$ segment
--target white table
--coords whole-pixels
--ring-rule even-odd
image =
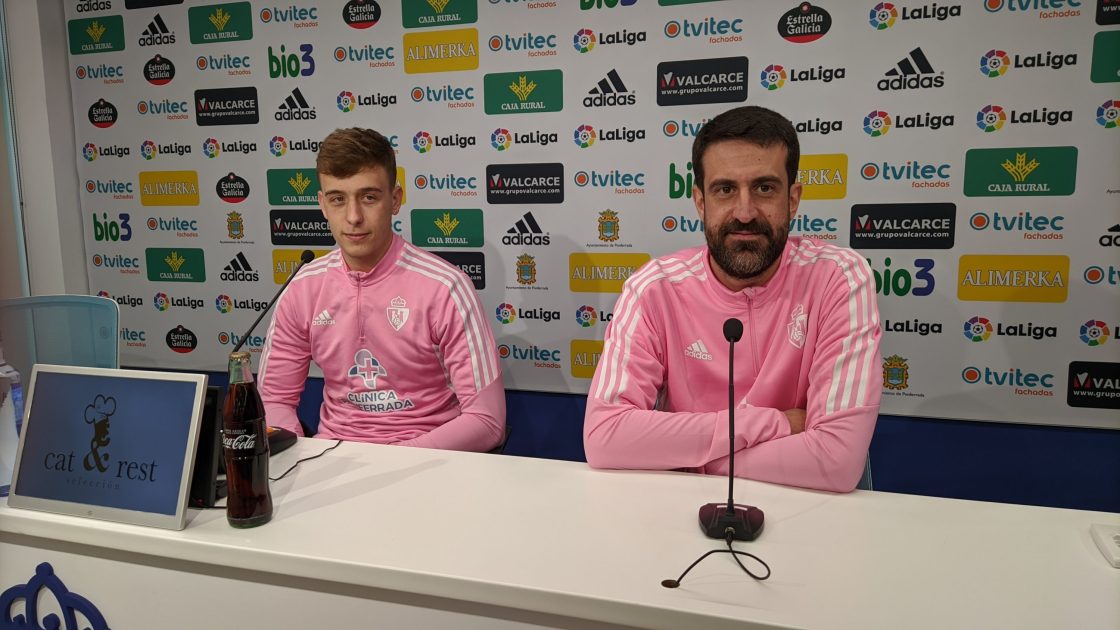
[[[704,551],[723,544],[703,537],[695,514],[700,504],[726,497],[726,480],[693,474],[595,471],[580,463],[346,443],[322,458],[307,462],[272,488],[276,509],[272,523],[246,531],[228,527],[223,510],[195,511],[185,531],[166,531],[0,507],[0,589],[29,580],[38,562],[49,561],[70,589],[95,603],[113,628],[511,628],[554,627],[745,628],[794,627],[832,629],[1064,628],[1114,630],[1120,627],[1120,571],[1107,564],[1089,537],[1091,523],[1120,524],[1117,514],[962,501],[873,492],[836,495],[750,482],[736,483],[736,500],[757,505],[766,512],[766,529],[756,542],[735,544],[764,558],[774,571],[768,582],[753,582],[725,553],[708,558],[675,591],[661,587]],[[272,460],[273,476],[300,457],[320,451],[333,442],[305,439]]]

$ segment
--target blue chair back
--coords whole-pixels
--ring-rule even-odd
[[[50,295],[0,300],[0,334],[5,360],[19,371],[24,379],[29,379],[32,366],[37,363],[92,367],[115,368],[119,367],[118,337],[119,307],[111,298],[82,295]]]
[[[857,485],[857,489],[864,490],[873,490],[873,485],[872,478],[870,457],[868,453],[865,464],[865,468]]]

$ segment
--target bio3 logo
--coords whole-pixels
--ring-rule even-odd
[[[132,236],[132,230],[129,223],[130,219],[130,214],[126,213],[118,213],[118,220],[113,220],[109,219],[107,213],[102,212],[100,220],[95,212],[93,216],[93,228],[95,241],[129,241]]]
[[[288,53],[285,45],[280,45],[278,54],[274,54],[274,49],[269,45],[267,52],[270,78],[297,78],[301,76],[306,77],[314,74],[316,65],[312,55],[313,49],[313,44],[300,44],[298,48],[299,54],[295,52]]]
[[[872,270],[875,281],[876,293],[885,296],[904,296],[908,295],[919,296],[928,296],[933,292],[936,282],[932,272],[936,262],[932,259],[920,258],[914,260],[911,267],[892,266],[892,261],[891,257],[885,257],[882,268],[878,270],[870,258],[866,259]]]

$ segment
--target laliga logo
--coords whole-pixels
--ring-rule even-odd
[[[214,138],[207,138],[203,143],[202,148],[203,154],[208,158],[215,158],[220,152],[219,142]]]
[[[596,139],[596,133],[593,127],[585,124],[586,125],[580,125],[574,132],[573,137],[575,144],[581,148],[587,148],[593,145]]]
[[[157,311],[167,311],[170,306],[170,301],[168,295],[165,293],[159,292],[153,298],[153,304]]]
[[[157,154],[158,150],[154,142],[150,139],[144,141],[141,146],[140,149],[141,156],[146,160],[151,160]]]
[[[1105,344],[1109,339],[1111,332],[1109,327],[1105,322],[1098,320],[1088,320],[1080,328],[1079,336],[1081,341],[1091,347],[1096,347]]]
[[[985,341],[991,336],[993,329],[990,321],[986,318],[978,316],[974,316],[965,322],[964,327],[964,336],[972,342],[980,342]]]
[[[1118,119],[1120,119],[1120,99],[1111,99],[1103,103],[1097,108],[1096,115],[1096,120],[1098,124],[1107,129],[1115,129],[1118,125]]]
[[[582,54],[589,52],[595,47],[596,41],[596,37],[593,31],[589,29],[581,29],[573,36],[573,45],[576,51]]]
[[[287,151],[287,142],[285,138],[281,136],[274,136],[269,142],[270,152],[276,157],[282,157]]]
[[[431,151],[433,144],[431,136],[427,131],[418,131],[413,138],[413,146],[416,151],[421,154],[427,153]]]
[[[87,471],[91,471],[96,467],[99,472],[106,472],[109,453],[102,453],[100,449],[110,444],[109,428],[110,430],[110,417],[116,412],[116,401],[111,396],[107,398],[98,394],[92,403],[85,408],[84,418],[87,425],[92,425],[94,434],[90,441],[90,451],[83,460],[83,466]]]
[[[92,143],[86,143],[83,147],[82,151],[82,155],[85,160],[89,162],[96,160],[97,154],[97,147]]]
[[[1007,116],[1002,106],[988,104],[977,112],[976,123],[978,128],[987,133],[997,131],[1003,127],[1007,120]]]
[[[877,30],[884,30],[893,26],[898,18],[898,11],[892,3],[880,2],[871,9],[870,14],[869,22],[872,27]]]
[[[509,324],[516,320],[516,309],[510,303],[502,303],[497,306],[495,312],[495,316],[498,321],[503,324]]]
[[[595,309],[588,305],[583,305],[576,310],[576,322],[582,327],[587,328],[593,326],[597,320],[597,315]]]
[[[491,133],[491,143],[493,148],[499,151],[503,151],[509,149],[511,142],[511,135],[508,129],[498,128]]]
[[[992,78],[1003,76],[1007,71],[1011,64],[1010,58],[1005,51],[993,49],[983,55],[980,60],[980,72],[987,77]]]
[[[216,298],[215,304],[218,311],[224,314],[232,311],[233,305],[231,298],[227,295],[223,294],[219,294]]]
[[[761,74],[761,86],[770,91],[777,90],[784,86],[787,79],[787,74],[782,65],[775,65],[773,64],[766,67]]]
[[[352,112],[355,107],[355,99],[353,94],[348,91],[341,91],[336,98],[336,103],[339,110],[344,113]]]
[[[863,121],[863,131],[873,138],[882,136],[887,134],[891,128],[892,122],[890,115],[887,112],[875,110],[868,114]]]

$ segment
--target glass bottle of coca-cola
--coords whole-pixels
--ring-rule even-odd
[[[254,527],[268,522],[272,516],[273,508],[268,482],[269,451],[263,404],[253,379],[249,352],[240,351],[229,354],[229,385],[225,401],[222,439],[228,486],[227,518],[231,526],[241,528]]]

